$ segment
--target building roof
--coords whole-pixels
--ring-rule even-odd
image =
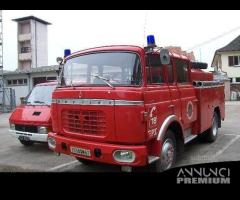
[[[27,20],[32,20],[30,19],[35,20],[39,22],[47,25],[51,25],[52,24],[46,21],[41,19],[34,16],[27,16],[25,17],[20,18],[12,19],[12,21],[19,22]]]
[[[14,71],[6,71],[5,70],[4,75],[11,75],[20,74],[35,73],[47,72],[51,72],[55,71],[55,72],[59,69],[59,65],[53,65],[49,66],[44,66],[35,68],[31,68],[26,70],[20,70],[18,69]]]
[[[223,47],[215,51],[218,52],[223,52],[236,51],[240,51],[240,35],[232,41],[230,43]]]

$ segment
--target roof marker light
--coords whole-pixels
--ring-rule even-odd
[[[156,45],[155,44],[155,40],[154,35],[148,35],[147,38],[147,45],[150,47],[155,47]]]
[[[64,57],[66,57],[71,54],[71,50],[69,49],[65,49],[64,52]]]

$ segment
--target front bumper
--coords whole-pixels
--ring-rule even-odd
[[[144,166],[149,163],[148,162],[148,153],[147,146],[143,145],[122,145],[105,143],[101,143],[83,140],[75,139],[57,135],[57,134],[50,132],[48,135],[49,138],[51,138],[55,139],[56,143],[56,147],[54,149],[49,146],[49,148],[57,153],[61,153],[90,160],[103,163],[118,165],[123,166],[123,165],[128,166]],[[134,161],[130,163],[117,162],[113,157],[113,154],[115,150],[130,150],[134,152],[136,157]],[[70,147],[74,147],[83,148],[91,151],[91,156],[85,156],[73,153],[70,151]],[[94,152],[97,148],[101,150],[101,155],[100,157],[96,156]]]
[[[9,132],[11,136],[12,135],[14,137],[19,138],[19,136],[26,136],[32,141],[43,142],[47,142],[47,139],[48,135],[46,134],[40,134],[36,133],[24,132],[15,130],[11,130],[10,128]]]

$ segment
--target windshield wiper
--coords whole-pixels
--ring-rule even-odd
[[[102,77],[98,75],[90,75],[101,80],[107,84],[107,85],[113,89],[116,88],[111,84],[110,84],[109,80],[110,82],[110,80],[106,78]]]

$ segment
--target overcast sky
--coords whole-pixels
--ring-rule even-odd
[[[154,11],[106,11],[102,10],[87,11],[81,10],[77,11],[69,10],[54,11],[46,10],[13,10],[3,10],[4,31],[3,35],[4,41],[4,70],[15,70],[17,67],[17,25],[11,19],[32,15],[52,23],[48,28],[48,65],[56,64],[56,57],[63,56],[63,52],[65,48],[70,48],[73,52],[87,48],[105,45],[126,44],[137,45],[141,46],[146,45],[146,40],[145,36],[149,34],[154,34],[158,46],[180,46],[185,50],[238,27],[240,27],[240,11],[187,11],[181,10],[168,11],[164,10]],[[197,59],[206,62],[210,65],[214,54],[215,50],[224,46],[240,34],[240,29],[235,31],[210,43],[204,45],[193,50]]]

